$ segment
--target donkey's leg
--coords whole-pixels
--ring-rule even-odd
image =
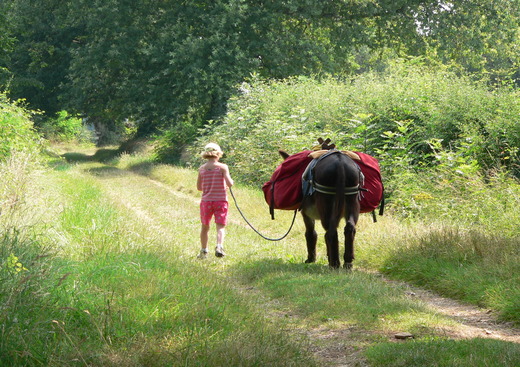
[[[326,232],[325,233],[325,239],[327,250],[327,254],[329,266],[333,268],[340,268],[338,234],[337,229],[340,218],[335,218],[331,213],[331,209],[333,206],[333,196],[325,196],[321,200],[317,200],[317,207],[322,226]]]
[[[335,268],[340,268],[339,251],[338,234],[336,226],[329,224],[326,228],[325,239],[327,247],[329,266]]]
[[[344,228],[345,245],[344,262],[344,266],[347,270],[352,268],[352,262],[355,258],[354,253],[354,243],[356,231],[356,226],[359,216],[359,210],[354,210],[354,212],[350,212],[346,220],[346,224]]]
[[[312,263],[316,261],[316,253],[317,233],[315,230],[315,220],[306,215],[302,211],[302,215],[306,229],[305,234],[306,242],[308,253],[308,257],[305,263]]]
[[[352,263],[355,257],[354,254],[354,240],[356,231],[354,219],[349,218],[344,229],[345,242],[344,265],[345,269],[352,269]]]

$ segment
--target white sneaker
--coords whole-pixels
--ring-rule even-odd
[[[215,252],[215,256],[218,257],[224,257],[225,255],[223,248],[219,246],[217,246]]]
[[[200,252],[197,257],[199,259],[205,259],[208,253],[208,251],[206,250],[201,249]]]

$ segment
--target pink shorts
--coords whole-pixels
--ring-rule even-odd
[[[228,201],[200,201],[200,213],[201,221],[203,225],[209,225],[213,214],[215,218],[215,223],[222,225],[227,225]]]

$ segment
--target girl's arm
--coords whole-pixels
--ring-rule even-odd
[[[202,191],[202,182],[200,170],[199,171],[197,181],[197,189],[198,191]]]
[[[228,166],[227,165],[223,165],[223,167],[222,167],[224,172],[223,173],[226,184],[229,187],[233,186],[234,182],[230,175]]]

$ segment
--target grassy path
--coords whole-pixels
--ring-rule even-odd
[[[178,319],[178,323],[154,334],[134,326],[140,336],[134,340],[149,347],[157,343],[149,360],[143,356],[147,353],[139,348],[141,365],[169,365],[160,361],[182,360],[185,365],[260,365],[262,360],[267,365],[382,366],[419,365],[428,366],[448,366],[455,359],[460,366],[514,366],[520,361],[520,333],[515,329],[496,323],[490,314],[403,284],[389,281],[371,271],[356,270],[351,273],[328,270],[320,233],[318,264],[306,265],[302,223],[299,219],[292,232],[285,240],[275,243],[264,241],[246,226],[236,210],[232,206],[225,245],[228,256],[222,259],[211,257],[204,261],[196,260],[199,244],[198,193],[194,190],[196,175],[194,171],[167,166],[133,165],[110,165],[86,161],[66,172],[61,179],[73,186],[82,181],[98,189],[102,201],[116,212],[111,220],[117,228],[103,230],[117,238],[102,250],[104,256],[118,258],[110,266],[120,266],[116,278],[123,279],[120,271],[130,272],[128,263],[143,268],[146,256],[157,256],[165,273],[159,276],[157,267],[149,267],[150,281],[170,282],[168,277],[185,285],[160,291],[152,286],[138,288],[155,300],[141,298],[137,291],[124,296],[126,301],[141,303],[144,325],[169,317]],[[278,213],[276,222],[271,221],[260,191],[237,187],[235,192],[244,213],[263,232],[274,237],[284,232],[290,222],[292,213]],[[392,227],[391,219],[381,219],[376,228],[368,216],[361,219],[358,232],[357,246],[361,247]],[[124,316],[123,289],[105,278],[107,283],[98,287],[112,293],[114,308]],[[104,363],[130,360],[112,350]],[[414,338],[397,341],[395,334],[409,332]],[[181,355],[170,352],[173,343]],[[196,351],[202,344],[209,352]]]

